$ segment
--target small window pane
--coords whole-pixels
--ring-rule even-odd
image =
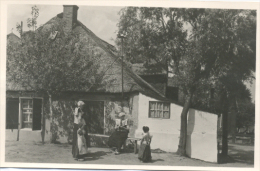
[[[158,111],[159,113],[159,117],[162,118],[163,118],[163,112],[162,111]]]
[[[164,104],[164,109],[165,111],[169,111],[169,105],[168,104]]]
[[[163,116],[164,114],[163,118],[167,118],[168,120],[169,116],[169,112],[164,112]]]
[[[150,107],[153,111],[155,108],[155,103],[153,102],[150,103]]]
[[[158,114],[158,110],[156,110],[155,117],[158,118],[159,117]]]
[[[23,117],[23,121],[28,121],[28,114],[24,114]]]
[[[30,116],[29,121],[32,122],[32,116],[34,115],[30,114]]]
[[[32,108],[32,100],[29,100],[29,108]]]
[[[154,110],[151,110],[150,113],[150,117],[154,118],[155,116],[154,117],[155,113]]]

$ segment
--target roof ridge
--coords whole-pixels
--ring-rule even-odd
[[[20,39],[20,37],[15,34],[13,32],[6,35],[9,36],[13,35]]]
[[[107,42],[103,40],[96,35],[88,28],[81,22],[78,20],[77,19],[78,24],[83,28],[100,47],[112,57],[116,59],[119,59],[121,63],[122,61],[122,59],[115,54],[116,50],[115,46],[114,46]],[[131,78],[135,80],[138,85],[142,87],[141,85],[142,85],[151,90],[157,96],[159,96],[165,98],[165,96],[158,91],[151,85],[144,80],[138,75],[132,71],[133,70],[128,67],[129,64],[124,61],[123,60],[123,64],[125,69]],[[56,18],[61,18],[61,14],[63,14],[64,13],[60,13],[53,17],[45,23],[38,28],[37,29],[37,30],[47,24],[52,20]],[[15,33],[14,35],[16,36]],[[18,36],[17,37],[20,39]]]
[[[109,53],[112,57],[117,58],[122,62],[121,58],[118,57],[113,53],[105,46],[104,45],[101,41],[104,41],[97,36],[81,22],[79,20],[78,22],[83,28],[84,29],[90,33],[90,34],[95,37],[91,37],[95,39],[99,42],[95,42],[98,43],[101,47],[102,49]],[[162,97],[166,97],[158,91],[152,86],[144,80],[139,76],[136,74],[130,69],[129,68],[125,62],[123,60],[124,66],[125,64],[125,68],[130,74],[130,75],[134,80],[135,78],[133,77],[135,77],[139,80],[145,85],[153,91],[158,95]],[[106,43],[112,46],[114,46],[108,43]]]

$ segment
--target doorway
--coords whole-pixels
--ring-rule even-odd
[[[84,109],[83,109],[86,114],[86,122],[88,126],[88,131],[89,133],[98,134],[104,134],[104,101],[85,101],[83,100],[85,104]]]

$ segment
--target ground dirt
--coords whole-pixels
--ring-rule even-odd
[[[43,144],[39,142],[27,141],[14,141],[6,140],[5,147],[5,162],[15,162],[38,163],[60,163],[93,164],[109,164],[114,165],[118,164],[123,165],[153,165],[176,166],[195,166],[202,167],[200,166],[213,167],[254,167],[254,146],[233,144],[229,144],[229,155],[232,159],[227,163],[219,164],[215,163],[211,163],[189,158],[179,156],[175,153],[166,153],[160,152],[152,153],[152,163],[143,163],[138,160],[137,155],[130,150],[120,154],[121,155],[116,155],[111,152],[109,148],[104,148],[90,147],[88,156],[87,156],[85,161],[77,161],[72,158],[71,149],[71,145],[66,143],[56,144],[48,144],[50,143]]]

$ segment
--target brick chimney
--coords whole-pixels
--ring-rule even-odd
[[[77,20],[77,12],[79,7],[75,5],[63,5],[64,9],[63,7],[63,19],[65,22],[65,26],[64,31],[67,32],[71,30],[72,30],[73,26],[73,25]]]

